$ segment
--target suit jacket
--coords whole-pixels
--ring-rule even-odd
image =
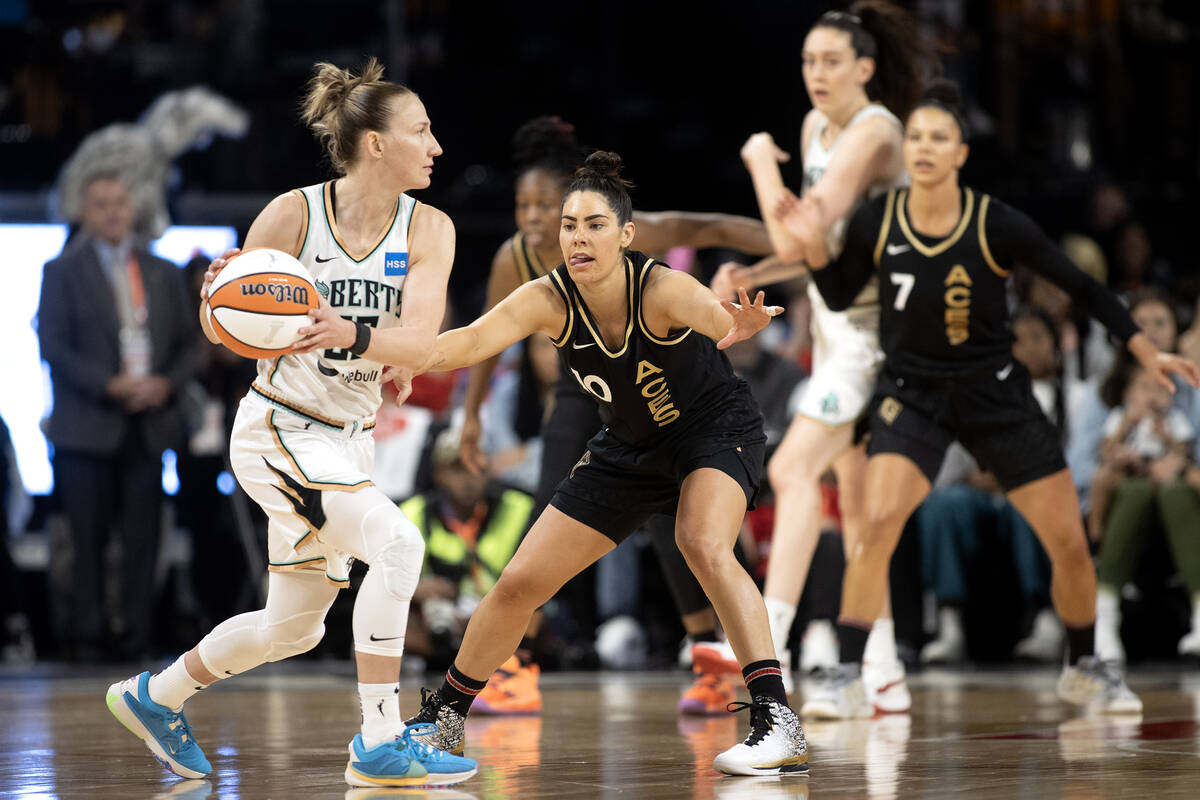
[[[144,444],[151,453],[180,445],[185,427],[178,399],[196,367],[195,338],[196,315],[179,268],[139,246],[134,247],[142,275],[148,313],[147,326],[151,343],[151,372],[169,379],[173,392],[165,406],[132,415],[106,394],[106,383],[121,371],[119,318],[113,290],[89,237],[81,235],[57,258],[45,264],[38,315],[38,331],[41,353],[50,368],[54,403],[47,430],[48,439],[59,449],[92,454],[114,453],[132,426],[139,426]]]

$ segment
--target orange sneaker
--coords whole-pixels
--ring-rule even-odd
[[[538,714],[542,707],[542,699],[538,684],[541,669],[535,664],[523,665],[514,654],[492,676],[487,685],[477,696],[471,707],[471,711],[478,714],[493,715]]]
[[[726,705],[736,700],[736,688],[731,681],[720,675],[697,672],[692,686],[682,695],[677,707],[678,713],[694,715],[713,715],[726,713]]]

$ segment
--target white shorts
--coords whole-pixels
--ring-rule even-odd
[[[813,348],[812,374],[802,392],[797,413],[834,427],[856,421],[867,408],[874,390],[877,376],[883,362],[883,356],[878,337],[878,311],[874,309],[833,312],[814,303],[812,320]]]
[[[250,393],[241,401],[234,423],[230,446],[231,465],[241,486],[268,516],[268,568],[273,571],[324,569],[327,578],[336,585],[347,587],[353,556],[327,542],[319,534],[325,520],[321,497],[323,491],[358,491],[374,485],[370,477],[374,458],[373,428],[355,427],[354,432],[338,432],[327,428],[319,430],[302,417],[272,405]]]

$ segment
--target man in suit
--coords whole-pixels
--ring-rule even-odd
[[[184,423],[178,400],[194,368],[193,306],[176,265],[152,255],[132,234],[136,214],[127,186],[117,174],[100,174],[84,184],[79,231],[59,257],[45,265],[38,319],[41,354],[50,367],[54,404],[46,432],[54,448],[55,492],[71,527],[74,556],[71,608],[73,653],[78,660],[100,659],[106,637],[104,605],[104,552],[110,526],[115,525],[122,542],[121,587],[125,636],[119,657],[142,658],[149,652],[154,611],[153,578],[161,533],[161,454],[182,442]]]

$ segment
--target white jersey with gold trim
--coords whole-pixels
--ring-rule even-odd
[[[409,265],[409,233],[417,202],[405,194],[398,195],[393,222],[366,253],[351,253],[339,233],[333,209],[334,193],[333,181],[293,190],[306,201],[306,214],[303,244],[298,259],[310,270],[319,293],[344,317],[380,329],[399,325],[402,291]],[[363,427],[372,420],[381,402],[381,365],[336,348],[302,354],[292,354],[258,361],[258,376],[250,391],[270,403],[325,428]]]

